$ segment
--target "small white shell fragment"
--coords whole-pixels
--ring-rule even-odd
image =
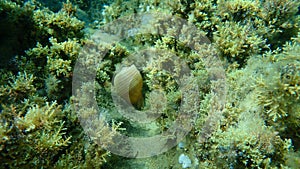
[[[182,164],[182,168],[185,169],[186,168],[190,168],[192,165],[192,163],[190,159],[187,155],[183,154],[182,153],[179,157],[179,163]]]
[[[185,145],[185,143],[183,142],[179,142],[178,146],[180,149],[184,149]]]

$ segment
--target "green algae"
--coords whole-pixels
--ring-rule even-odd
[[[30,167],[53,168],[182,168],[177,159],[182,153],[186,154],[192,159],[192,168],[296,168],[299,163],[300,89],[300,39],[299,1],[293,0],[229,0],[201,0],[157,1],[119,0],[112,2],[83,1],[77,0],[62,2],[60,7],[49,5],[50,9],[35,1],[10,1],[0,0],[1,40],[0,44],[2,64],[0,64],[0,159],[1,167],[12,168]],[[184,98],[178,82],[175,77],[180,77],[180,70],[185,69],[175,62],[174,55],[185,61],[193,78],[187,78],[183,80],[198,87],[198,91],[190,94],[189,102],[181,108],[196,115],[190,120],[194,127],[184,138],[185,148],[175,147],[162,154],[144,159],[127,159],[113,154],[106,150],[111,144],[115,144],[118,134],[141,137],[148,137],[168,130],[176,119]],[[161,112],[161,116],[149,125],[139,125],[123,117],[114,106],[111,87],[115,72],[124,64],[131,64],[136,58],[144,81],[143,93],[145,97],[145,106],[141,109]],[[129,36],[111,45],[98,44],[89,40],[95,30],[125,16],[138,14],[146,11],[171,14],[182,18],[196,26],[200,33],[195,35],[193,30],[180,30],[182,34],[190,34],[189,41],[180,42],[175,28],[163,31],[167,24],[180,28],[180,23],[164,22],[162,14],[158,20],[157,27],[161,34],[135,34],[133,29]],[[86,54],[88,59],[81,63],[96,71],[95,85],[85,84],[78,90],[81,100],[72,96],[72,80],[76,61],[83,57],[79,54]],[[222,70],[211,70],[203,56],[220,56],[226,77],[226,81],[213,81],[212,72],[217,72]],[[94,109],[80,109],[80,118],[71,107],[75,105],[88,106],[89,91],[95,91],[98,106],[109,111],[98,112]],[[189,48],[195,45],[196,38],[206,35],[212,44],[201,44],[199,53]],[[226,104],[220,105],[222,99],[215,90],[225,83]],[[160,66],[169,63],[172,59],[177,72],[161,70]],[[83,119],[90,120],[89,129],[97,129],[100,133],[93,131],[84,131],[81,125]],[[117,27],[106,27],[113,32],[130,26],[123,22]],[[139,58],[140,54],[147,58],[147,54],[157,55],[155,61]],[[95,57],[102,57],[101,63],[97,68],[93,68]],[[92,52],[80,50],[86,45],[96,50]],[[98,113],[106,114],[105,118],[92,119],[89,117],[99,117]],[[164,91],[165,95],[156,94],[150,93],[156,90]]]

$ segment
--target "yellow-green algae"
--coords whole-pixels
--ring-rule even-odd
[[[94,1],[73,0],[62,3],[62,9],[54,12],[44,7],[38,1],[0,0],[1,58],[0,96],[0,168],[26,168],[30,167],[51,168],[182,168],[177,159],[183,152],[191,158],[193,168],[295,168],[299,167],[300,91],[300,65],[299,0],[180,0],[176,1],[168,0],[159,1],[155,0],[103,1],[101,5]],[[174,120],[182,98],[178,86],[170,73],[143,66],[142,75],[145,82],[143,91],[146,97],[146,104],[155,104],[153,100],[160,100],[160,95],[150,96],[149,92],[159,85],[166,92],[167,104],[154,126],[141,126],[133,124],[116,113],[110,92],[110,88],[114,72],[130,54],[147,47],[159,50],[168,50],[185,59],[195,78],[192,82],[200,87],[198,95],[201,99],[196,112],[197,118],[193,120],[194,128],[183,141],[185,145],[183,149],[176,147],[163,154],[147,159],[128,159],[117,156],[103,149],[114,142],[112,138],[117,131],[130,135],[144,136],[159,133],[169,128]],[[210,108],[218,98],[212,90],[212,84],[209,80],[209,75],[201,58],[173,36],[171,30],[166,35],[136,35],[113,45],[101,46],[87,40],[95,28],[108,23],[122,16],[147,11],[162,12],[181,17],[194,24],[202,34],[207,36],[212,42],[201,51],[203,56],[217,54],[222,60],[226,74],[227,97],[225,107],[219,112],[212,112]],[[97,47],[99,54],[104,54],[103,61],[97,69],[96,88],[98,105],[109,110],[108,120],[114,131],[110,133],[102,120],[92,120],[90,125],[103,128],[101,135],[90,138],[83,131],[76,113],[70,108],[76,98],[71,97],[72,72],[81,47],[86,44]],[[173,55],[168,52],[161,52],[164,57],[150,64],[162,64],[165,58],[172,58]],[[85,84],[80,91],[83,101],[90,88],[91,84]],[[99,113],[92,109],[80,113],[86,116]],[[98,146],[93,140],[100,140],[105,147]],[[96,57],[91,55],[86,65]],[[84,22],[79,20],[89,18]]]

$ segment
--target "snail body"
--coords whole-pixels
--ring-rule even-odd
[[[118,72],[114,78],[113,82],[115,91],[119,96],[129,103],[136,106],[141,107],[143,102],[143,97],[142,93],[143,81],[142,77],[139,71],[136,67],[135,65],[130,65],[132,66],[122,68],[120,72]]]

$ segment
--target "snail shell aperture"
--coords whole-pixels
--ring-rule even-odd
[[[142,77],[139,71],[134,64],[129,67],[126,67],[122,68],[120,72],[118,72],[114,78],[114,83],[113,81],[115,91],[118,95],[128,102],[139,107],[141,107],[143,102],[143,97],[142,93],[143,81]]]

